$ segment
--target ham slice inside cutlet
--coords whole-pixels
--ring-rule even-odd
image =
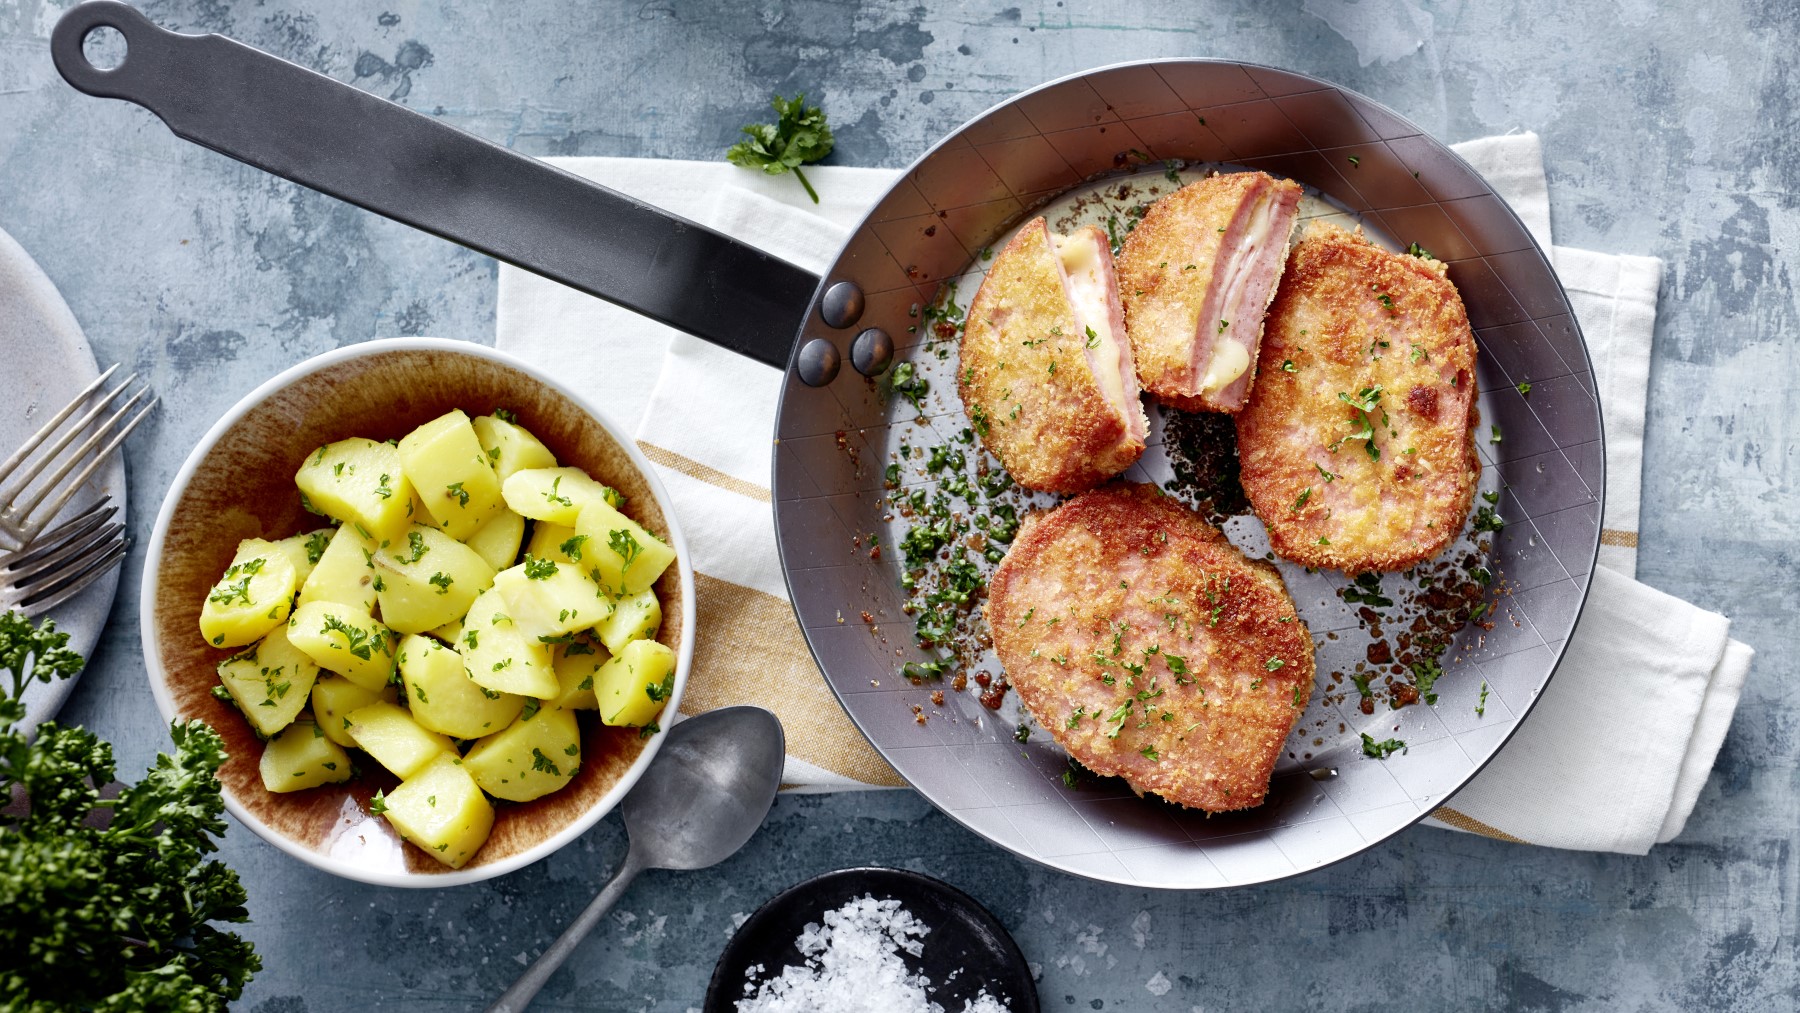
[[[1140,392],[1125,329],[1116,275],[1105,233],[1090,225],[1067,236],[1048,235],[1061,271],[1062,284],[1075,318],[1081,326],[1087,361],[1098,386],[1126,423],[1130,436],[1141,442],[1145,437],[1146,417],[1136,403]]]
[[[1184,410],[1235,412],[1245,404],[1259,348],[1264,316],[1283,270],[1301,191],[1297,184],[1256,172],[1212,176],[1157,201],[1128,239],[1119,259],[1124,302],[1143,386],[1162,402]]]

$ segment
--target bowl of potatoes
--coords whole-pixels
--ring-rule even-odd
[[[147,553],[140,618],[147,671],[165,719],[203,719],[224,737],[230,757],[220,772],[227,809],[273,845],[327,872],[385,886],[444,886],[490,878],[534,862],[573,839],[614,807],[652,760],[682,697],[692,652],[694,587],[686,547],[662,486],[637,447],[571,389],[508,354],[460,341],[404,337],[349,346],[300,363],[248,394],[207,433],[179,471],[157,518]]]

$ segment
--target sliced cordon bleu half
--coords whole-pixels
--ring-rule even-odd
[[[968,310],[957,375],[960,394],[973,429],[1017,482],[1031,489],[1073,493],[1090,488],[1128,468],[1144,451],[1147,425],[1124,322],[1112,257],[1105,233],[1089,225],[1065,237],[1051,233],[1042,216],[1027,223],[995,258]]]
[[[1286,262],[1288,244],[1302,191],[1298,184],[1259,172],[1220,174],[1183,187],[1153,204],[1123,245],[1118,260],[1119,285],[1141,386],[1163,404],[1189,411],[1237,412],[1245,403],[1254,373],[1265,315]]]

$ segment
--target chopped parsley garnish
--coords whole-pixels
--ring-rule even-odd
[[[1415,257],[1426,260],[1436,260],[1435,256],[1417,243],[1414,242],[1409,244],[1406,253]]]
[[[1289,373],[1297,373],[1297,366],[1292,359],[1284,359],[1281,365],[1282,371]]]
[[[339,617],[327,614],[324,618],[324,631],[340,633],[344,637],[347,650],[354,656],[365,661],[371,660],[378,638],[372,638],[370,630],[344,623]],[[386,653],[386,647],[384,642],[380,648]]]
[[[582,546],[589,536],[585,535],[577,535],[559,544],[560,551],[572,561],[579,562],[582,558]]]
[[[893,392],[907,401],[918,411],[923,412],[923,400],[929,390],[929,382],[918,374],[916,366],[911,361],[903,361],[893,367],[889,375],[888,385]],[[972,366],[964,382],[972,382],[973,371]]]
[[[533,580],[544,580],[554,576],[558,571],[557,565],[552,559],[540,559],[527,553],[524,563],[524,572],[526,577]]]
[[[369,799],[369,812],[373,815],[379,816],[385,814],[388,809],[383,791],[379,790]]]
[[[224,605],[240,604],[247,605],[252,603],[249,588],[252,578],[261,571],[266,562],[264,558],[259,557],[243,563],[231,566],[208,598],[209,603]]]
[[[1389,757],[1392,753],[1405,750],[1407,744],[1403,741],[1391,738],[1378,742],[1366,733],[1361,733],[1361,744],[1364,755],[1374,758],[1384,760]]]
[[[572,500],[568,497],[559,494],[560,483],[563,476],[559,475],[553,481],[551,489],[543,494],[547,502],[552,505],[559,505],[565,507],[573,507]]]
[[[544,754],[540,748],[534,747],[532,751],[532,770],[539,772],[546,772],[553,776],[560,777],[562,773],[560,769],[549,757]]]
[[[1489,687],[1485,680],[1481,684],[1478,702],[1475,708],[1475,712],[1478,717],[1484,716],[1485,712],[1485,704],[1489,694]]]
[[[1521,396],[1528,396],[1532,386],[1529,382],[1520,382],[1516,384],[1516,389]]]
[[[1410,666],[1415,685],[1427,705],[1434,705],[1439,698],[1433,689],[1435,682],[1445,674],[1437,658],[1427,657],[1414,662]]]
[[[1505,521],[1488,506],[1480,506],[1477,511],[1473,523],[1474,530],[1478,532],[1500,532],[1505,526]]]
[[[1091,326],[1085,327],[1086,337],[1085,347],[1089,349],[1097,349],[1100,345],[1100,338]]]
[[[385,500],[392,496],[392,490],[389,484],[390,480],[390,475],[383,473],[380,477],[379,484],[374,493]]]
[[[309,563],[316,565],[319,561],[329,544],[332,535],[331,531],[322,531],[312,533],[305,542],[304,550]]]
[[[394,558],[404,563],[410,564],[417,563],[429,549],[419,531],[411,531],[408,536],[408,543],[411,554],[409,558],[395,554]]]
[[[1313,490],[1311,486],[1307,486],[1298,496],[1291,507],[1291,513],[1299,513],[1311,497]]]
[[[1278,657],[1272,656],[1264,662],[1264,666],[1265,670],[1272,672],[1279,670],[1285,666],[1285,662]]]
[[[454,581],[452,577],[442,572],[437,572],[429,579],[429,583],[438,588],[437,593],[440,595],[447,595],[451,586]]]
[[[628,530],[619,529],[609,532],[608,547],[622,559],[620,570],[621,574],[628,570],[642,552],[642,546]]]
[[[1347,161],[1354,167],[1360,166],[1360,157],[1355,155],[1347,156]]]
[[[463,487],[463,482],[450,483],[446,488],[446,498],[456,499],[461,507],[467,507],[471,496]]]

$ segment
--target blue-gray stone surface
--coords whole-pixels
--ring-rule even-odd
[[[851,864],[890,864],[939,875],[989,905],[1039,967],[1045,1008],[1139,1010],[1309,1009],[1792,1010],[1800,1006],[1796,937],[1800,692],[1794,681],[1800,351],[1791,265],[1800,237],[1800,7],[1786,0],[1726,0],[1688,4],[1354,0],[964,4],[653,0],[537,3],[177,0],[144,4],[165,27],[230,35],[529,153],[716,158],[775,91],[805,90],[838,124],[837,164],[902,166],[940,134],[1019,89],[1097,64],[1161,55],[1222,56],[1295,68],[1371,94],[1448,141],[1522,128],[1542,133],[1559,243],[1666,259],[1646,440],[1640,579],[1735,618],[1734,632],[1761,652],[1713,776],[1683,837],[1643,858],[1547,851],[1417,827],[1358,858],[1296,880],[1223,894],[1168,894],[1106,886],[1046,872],[986,845],[907,792],[784,799],[742,855],[706,873],[646,875],[547,990],[536,1008],[681,1011],[697,1006],[733,918],[802,877]],[[315,352],[377,336],[431,334],[492,342],[496,266],[487,259],[288,184],[177,139],[143,109],[78,95],[55,75],[45,41],[62,3],[0,2],[0,220],[59,285],[101,357],[145,371],[165,408],[129,445],[133,529],[141,541],[185,453],[226,408],[263,379]],[[624,837],[615,816],[552,859],[485,885],[422,893],[368,888],[307,869],[235,826],[222,851],[249,885],[253,937],[267,965],[240,1005],[258,1013],[479,1009],[558,933],[619,858]],[[130,557],[109,630],[66,714],[114,740],[124,770],[140,769],[166,741],[142,672],[137,618],[141,549]]]

